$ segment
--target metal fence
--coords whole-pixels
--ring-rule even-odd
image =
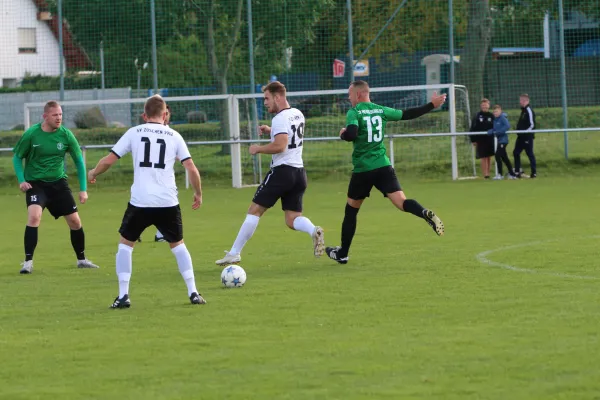
[[[478,111],[479,99],[486,97],[513,113],[519,112],[519,94],[528,93],[542,128],[594,127],[600,125],[600,4],[600,0],[532,0],[526,1],[486,0],[408,1],[372,0],[307,0],[300,2],[289,0],[129,0],[15,0],[2,3],[0,17],[0,91],[29,91],[54,90],[58,99],[67,99],[70,90],[131,88],[130,97],[144,97],[151,91],[171,96],[256,92],[260,86],[275,78],[284,82],[290,91],[344,89],[353,79],[365,79],[373,87],[455,83],[468,87],[472,114]]]

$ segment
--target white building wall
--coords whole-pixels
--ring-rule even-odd
[[[37,21],[37,8],[32,0],[0,0],[0,86],[4,79],[16,79],[20,81],[27,72],[36,75],[58,76],[60,72],[59,63],[59,50],[58,41],[45,21]],[[26,54],[19,54],[18,47],[18,28],[36,28],[36,53]]]

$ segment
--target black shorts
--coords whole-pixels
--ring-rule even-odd
[[[40,205],[42,209],[46,208],[56,220],[60,217],[72,214],[78,211],[78,209],[67,181],[65,178],[53,182],[35,181],[28,182],[33,187],[26,192],[26,199],[27,207],[34,205]]]
[[[479,139],[476,145],[476,158],[479,159],[493,156],[495,154],[494,143],[494,136],[489,135]]]
[[[258,188],[253,198],[253,202],[265,208],[271,208],[280,198],[283,210],[302,212],[302,201],[304,193],[307,187],[307,179],[305,169],[293,167],[286,165],[281,165],[272,168]]]
[[[377,169],[365,172],[353,173],[348,188],[348,198],[356,200],[361,200],[369,197],[371,189],[374,185],[385,197],[389,193],[397,192],[402,190],[398,180],[394,169],[390,166],[386,166]]]
[[[135,242],[141,235],[146,228],[153,225],[163,234],[165,240],[170,243],[174,243],[183,240],[183,229],[181,213],[179,205],[171,207],[149,208],[136,207],[129,203],[125,212],[119,232],[122,237],[130,241]]]

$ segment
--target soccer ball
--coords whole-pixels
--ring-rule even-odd
[[[238,265],[227,265],[223,270],[221,274],[221,282],[225,287],[230,288],[242,287],[246,281],[246,273],[242,267]]]

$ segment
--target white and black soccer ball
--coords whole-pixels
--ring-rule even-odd
[[[245,284],[246,280],[246,273],[242,267],[238,265],[227,265],[223,270],[221,274],[221,281],[224,287],[229,288],[234,288],[241,287]]]

